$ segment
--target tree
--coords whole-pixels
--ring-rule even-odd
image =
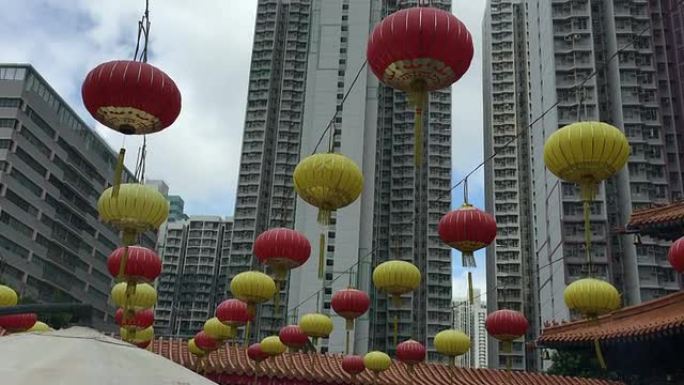
[[[580,349],[576,350],[566,350],[554,352],[551,357],[552,365],[548,371],[549,374],[592,378],[603,378],[616,379],[617,375],[613,372],[608,371],[601,368],[595,355],[593,349]]]

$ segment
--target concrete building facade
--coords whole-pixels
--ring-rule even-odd
[[[485,303],[480,300],[480,289],[474,289],[475,304],[470,304],[467,298],[456,298],[453,302],[453,328],[463,331],[471,338],[471,348],[469,352],[457,358],[457,363],[460,367],[477,368],[488,368],[488,335],[485,327],[485,323],[487,315],[487,307]]]
[[[632,305],[678,290],[678,282],[666,260],[669,244],[644,237],[638,238],[615,231],[625,225],[632,210],[682,198],[681,103],[681,75],[682,9],[672,1],[581,0],[548,2],[544,0],[502,1],[490,0],[485,29],[485,86],[485,147],[500,153],[489,166],[487,201],[499,219],[500,210],[507,201],[497,190],[510,178],[520,184],[520,195],[526,195],[529,203],[521,203],[518,220],[531,230],[520,234],[519,244],[527,247],[519,267],[522,272],[521,309],[534,316],[533,325],[538,330],[540,322],[573,318],[563,301],[563,291],[570,282],[590,274],[611,281],[623,294],[624,305]],[[543,150],[546,139],[560,127],[580,120],[600,120],[621,128],[628,138],[632,151],[628,164],[619,174],[602,184],[591,208],[593,270],[589,271],[583,240],[582,203],[577,186],[560,181],[544,167]],[[508,285],[499,273],[506,240],[500,230],[496,245],[488,250],[494,258],[487,270],[491,279],[488,283],[488,303],[491,310],[503,307],[501,293]],[[512,115],[516,133],[525,130],[518,140],[500,151],[496,150],[498,107],[521,116]],[[502,9],[506,10],[505,23],[512,27],[506,33],[513,41],[499,41],[503,31],[494,29]],[[514,153],[518,164],[515,170],[497,173],[501,164],[506,162],[509,152]],[[497,107],[497,93],[506,92],[514,104]],[[498,70],[506,66],[514,68],[513,76],[501,74]],[[507,77],[516,81],[496,88],[498,80]],[[495,350],[490,350],[494,361],[504,362]],[[529,358],[525,359],[528,367],[538,361],[538,357]],[[516,8],[524,21],[516,24]],[[533,277],[530,285],[525,284],[525,276]],[[523,52],[507,51],[508,46]],[[526,296],[525,287],[533,288]],[[525,245],[525,235],[531,240]],[[512,64],[501,65],[501,60]]]
[[[112,327],[113,308],[108,302],[112,281],[106,266],[107,257],[120,243],[119,233],[98,220],[96,205],[99,194],[112,184],[117,154],[86,124],[30,65],[1,64],[0,69],[0,255],[1,260],[0,279],[17,290],[23,296],[41,302],[79,302],[93,305],[95,327],[108,329]],[[142,246],[154,248],[156,241],[154,233],[146,233],[141,238]],[[133,175],[126,169],[123,181],[134,181]]]
[[[402,7],[417,5],[416,1],[341,0],[297,1],[260,0],[258,5],[249,94],[228,276],[257,266],[251,257],[252,242],[257,235],[268,228],[280,226],[292,227],[305,233],[312,242],[312,256],[318,255],[318,235],[322,231],[316,220],[316,209],[295,198],[291,175],[299,160],[317,151],[327,151],[327,145],[353,159],[362,170],[366,181],[361,199],[335,214],[327,231],[324,280],[315,279],[317,268],[314,260],[293,271],[289,282],[283,288],[283,303],[287,303],[287,321],[291,322],[303,314],[316,311],[330,313],[330,297],[334,291],[352,285],[371,292],[374,310],[357,321],[353,339],[357,354],[372,348],[393,352],[391,320],[398,311],[400,339],[412,337],[429,345],[431,359],[438,358],[432,347],[432,336],[450,325],[451,283],[450,279],[451,263],[450,252],[439,240],[435,227],[442,214],[450,209],[449,191],[451,179],[450,147],[451,99],[449,90],[432,93],[426,117],[424,151],[426,163],[417,171],[413,159],[413,113],[403,93],[380,86],[373,74],[366,68],[358,73],[365,60],[365,49],[371,28],[386,15]],[[384,295],[370,291],[370,274],[374,265],[389,259],[404,259],[414,263],[425,273],[426,281],[413,296],[406,296],[401,309],[392,309]],[[275,316],[270,305],[262,306],[256,339],[276,331],[286,320]],[[344,320],[332,314],[335,325],[333,334],[322,349],[340,353],[344,348]],[[336,110],[337,115],[320,148],[315,146]],[[451,1],[433,1],[433,5],[450,10]],[[339,104],[356,79],[343,107]]]
[[[158,301],[155,311],[155,333],[159,335],[189,337],[201,330],[205,321],[209,318],[213,317],[216,305],[225,298],[225,294],[227,279],[225,262],[228,258],[230,247],[230,239],[232,228],[232,218],[223,218],[215,216],[190,216],[188,220],[171,222],[166,224],[158,246],[158,252],[162,260],[162,273],[157,283]]]

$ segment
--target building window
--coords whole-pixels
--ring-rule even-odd
[[[18,171],[14,167],[9,174],[23,186],[36,195],[36,196],[41,197],[43,189],[34,183],[27,177]]]
[[[28,258],[29,252],[28,250],[22,247],[10,240],[1,235],[0,236],[0,248],[7,250],[16,254],[24,258]]]
[[[14,119],[6,119],[2,118],[4,119],[0,119],[0,128],[10,128],[14,129],[17,121]]]
[[[19,108],[21,105],[21,99],[15,98],[0,98],[0,108]]]

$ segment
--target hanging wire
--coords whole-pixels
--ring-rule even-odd
[[[585,76],[581,83],[573,86],[572,89],[576,90],[584,87],[587,82],[601,71],[606,70],[611,62],[621,53],[625,50],[634,45],[635,39],[633,39],[620,48],[607,58],[603,64],[590,73]],[[498,152],[494,151],[491,155],[487,157],[470,171],[444,194],[436,199],[437,202],[451,195],[454,189],[465,183],[468,178],[499,154]],[[560,100],[558,99],[527,126],[518,131],[515,136],[506,142],[501,148],[505,148],[514,142],[528,130],[532,130],[535,124],[540,121],[549,113],[560,104]],[[381,246],[377,245],[366,254],[362,256],[355,262],[341,273],[334,277],[330,282],[331,285],[340,278],[371,256]],[[323,290],[318,290],[288,310],[294,311],[310,300]],[[664,15],[674,10],[676,7],[684,5],[684,0],[680,0],[673,4],[669,10],[664,12]],[[635,36],[638,38],[651,29],[650,23]],[[364,62],[356,76],[355,81],[367,63],[368,62]],[[354,81],[345,95],[343,102],[349,94],[355,83]],[[319,140],[319,145],[330,126],[332,123],[330,123]],[[333,121],[337,114],[330,120]],[[313,152],[318,148],[318,144]]]

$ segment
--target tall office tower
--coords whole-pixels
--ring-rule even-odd
[[[308,44],[311,30],[310,22],[311,0],[258,0],[243,143],[230,256],[227,267],[227,275],[229,279],[239,273],[254,268],[261,268],[252,256],[253,240],[262,232],[272,227],[294,227],[295,199],[292,180],[292,174],[299,159],[300,146],[306,84]],[[278,332],[281,317],[276,317],[270,304],[261,306],[255,339]]]
[[[167,220],[169,222],[182,221],[188,219],[188,215],[185,214],[184,209],[184,201],[181,196],[177,195],[168,195],[167,199],[169,203],[170,208],[169,212],[169,216]]]
[[[431,95],[425,126],[425,162],[419,171],[415,170],[413,158],[413,112],[403,93],[382,87],[367,68],[360,69],[364,63],[366,46],[371,28],[384,16],[402,7],[416,5],[416,1],[345,0],[291,1],[260,0],[258,6],[252,68],[229,268],[229,276],[252,267],[251,249],[254,238],[269,227],[288,226],[304,232],[311,241],[317,240],[321,231],[327,232],[324,280],[317,279],[318,242],[312,242],[312,261],[293,271],[285,290],[288,322],[302,314],[318,311],[330,313],[330,298],[333,291],[352,285],[369,292],[371,268],[387,259],[402,259],[414,262],[427,278],[414,296],[406,296],[399,314],[400,339],[412,337],[429,344],[431,360],[437,357],[432,346],[432,337],[440,330],[450,326],[451,280],[450,252],[439,240],[435,230],[439,219],[450,207],[450,91],[446,90]],[[316,221],[316,209],[301,201],[295,203],[291,177],[297,161],[317,151],[327,151],[329,147],[348,156],[362,169],[366,181],[362,195],[358,201],[334,214],[329,228],[322,229]],[[370,348],[393,351],[392,322],[395,312],[383,295],[371,292],[373,299],[372,312],[357,321],[353,341],[356,351],[361,353]],[[273,332],[285,322],[274,316],[270,305],[262,309],[255,339]],[[323,350],[344,351],[344,320],[332,314],[335,325],[332,337],[324,342]],[[449,10],[451,1],[432,1],[433,5]],[[337,110],[337,115],[330,126],[329,136],[320,137]],[[343,108],[339,103],[351,88]]]
[[[525,340],[533,342],[538,334],[538,306],[536,268],[531,241],[531,225],[530,162],[528,137],[522,136],[512,142],[517,132],[528,126],[528,67],[525,6],[522,0],[488,0],[483,26],[483,66],[484,124],[484,154],[486,159],[496,152],[496,157],[485,165],[485,196],[486,210],[494,215],[498,226],[496,242],[487,248],[487,305],[490,312],[500,309],[510,309],[523,312],[530,321],[530,327]],[[500,343],[494,339],[489,339],[489,366],[493,368],[504,368],[510,355],[513,369],[537,368],[538,356],[526,353],[524,339],[515,342],[510,353],[500,352]]]
[[[488,368],[488,336],[485,327],[485,323],[487,315],[487,308],[486,304],[480,301],[480,289],[474,289],[474,297],[477,301],[473,304],[470,304],[467,298],[456,298],[453,302],[453,328],[464,331],[471,338],[471,348],[469,352],[457,358],[457,363],[460,367],[479,368]]]
[[[95,328],[112,327],[111,316],[114,310],[108,303],[112,280],[106,267],[107,256],[121,243],[118,232],[98,220],[96,202],[102,191],[112,183],[117,154],[92,130],[80,119],[66,103],[30,65],[1,64],[0,69],[0,244],[0,280],[16,289],[25,298],[30,298],[39,302],[78,302],[90,304],[94,307]],[[142,236],[142,246],[153,247],[156,241],[154,234],[147,233]],[[123,181],[134,181],[132,173],[125,171]]]
[[[204,321],[213,316],[217,302],[224,298],[222,291],[226,288],[220,273],[221,262],[229,252],[225,247],[226,243],[224,239],[226,232],[232,225],[230,220],[215,216],[192,216],[187,220],[166,223],[166,234],[162,235],[164,242],[160,244],[159,254],[162,259],[162,273],[158,281],[158,301],[155,310],[155,330],[158,335],[191,336],[202,329]]]

